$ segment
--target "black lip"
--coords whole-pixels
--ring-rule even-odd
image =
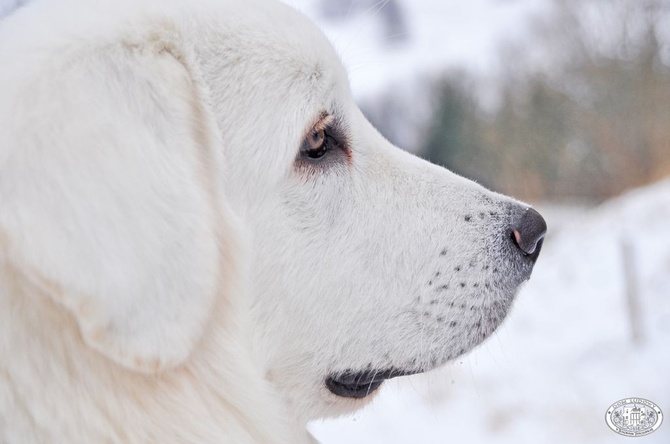
[[[358,399],[366,397],[378,389],[384,381],[391,378],[419,373],[419,371],[409,371],[392,368],[384,370],[367,370],[357,372],[350,370],[330,376],[326,380],[326,385],[331,392],[338,396]]]

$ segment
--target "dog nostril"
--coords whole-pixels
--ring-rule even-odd
[[[517,219],[512,225],[512,242],[526,255],[533,254],[541,243],[545,235],[547,227],[545,220],[537,211],[531,208],[527,208]]]

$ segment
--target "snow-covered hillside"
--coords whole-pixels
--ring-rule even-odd
[[[459,442],[482,443],[627,443],[631,439],[617,436],[605,425],[605,411],[609,405],[622,398],[634,396],[650,399],[670,416],[670,179],[648,187],[630,192],[595,209],[570,212],[568,219],[558,217],[560,212],[548,211],[549,234],[532,277],[522,291],[511,314],[496,335],[466,357],[430,374],[389,381],[373,405],[353,417],[313,424],[313,432],[324,444],[347,443],[438,443]],[[640,344],[633,344],[626,300],[621,241],[628,241],[638,282],[643,338]],[[670,420],[666,419],[658,431],[639,440],[645,444],[670,444]]]

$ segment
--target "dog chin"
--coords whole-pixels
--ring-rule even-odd
[[[436,353],[425,362],[418,363],[416,359],[411,362],[415,365],[410,368],[403,366],[382,367],[371,364],[362,369],[348,369],[330,373],[325,379],[325,385],[330,392],[340,398],[346,398],[354,400],[360,400],[371,397],[383,384],[386,380],[398,377],[424,373],[440,367],[472,350],[484,341],[502,324],[512,304],[517,291],[513,291],[506,297],[494,299],[485,307],[481,307],[478,315],[471,325],[472,329],[467,332],[467,345],[456,349],[442,350]]]

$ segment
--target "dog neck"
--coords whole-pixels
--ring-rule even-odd
[[[226,331],[212,327],[186,364],[162,374],[151,375],[139,374],[115,364],[87,346],[83,341],[73,318],[45,294],[44,290],[0,259],[0,444],[12,444],[22,442],[139,442],[296,443],[309,441],[305,429],[290,432],[294,425],[283,415],[280,401],[260,373],[246,345],[232,340],[244,336],[232,330],[241,328],[232,321],[226,323]]]

